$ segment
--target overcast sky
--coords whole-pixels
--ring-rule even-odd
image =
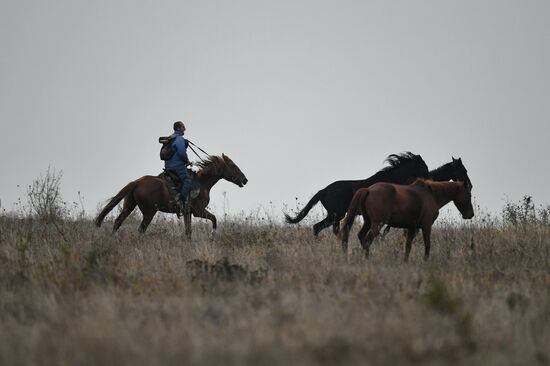
[[[227,153],[250,179],[243,189],[224,181],[214,187],[212,201],[215,213],[221,214],[225,191],[228,212],[251,211],[272,202],[278,214],[285,203],[293,207],[296,196],[303,204],[317,191],[337,179],[364,179],[381,169],[386,155],[408,150],[422,155],[430,168],[438,167],[456,157],[461,157],[472,179],[476,201],[484,208],[498,213],[506,196],[515,201],[529,193],[537,203],[549,203],[550,43],[550,2],[545,0],[405,1],[86,1],[64,0],[48,1],[0,0],[0,172],[0,196],[2,208],[10,209],[18,197],[25,197],[25,187],[50,166],[63,171],[62,194],[67,201],[75,201],[80,190],[89,214],[132,179],[162,171],[157,137],[170,133],[174,120],[183,120],[187,126],[186,136],[211,154]]]

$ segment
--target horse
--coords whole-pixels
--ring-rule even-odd
[[[94,221],[96,226],[100,227],[107,214],[124,198],[123,209],[116,219],[113,228],[113,232],[117,231],[128,215],[138,206],[143,215],[143,219],[139,227],[139,232],[144,233],[157,211],[179,214],[179,206],[175,199],[175,193],[161,174],[160,176],[153,176],[147,175],[129,183],[114,196],[101,211]],[[197,164],[200,170],[195,174],[200,185],[200,190],[197,196],[191,198],[188,209],[183,212],[186,237],[191,238],[191,215],[212,221],[213,232],[217,227],[217,218],[210,212],[206,208],[210,200],[210,190],[220,179],[224,179],[242,188],[249,182],[238,166],[226,155],[212,156]]]
[[[467,170],[463,164],[461,158],[456,159],[452,156],[452,161],[445,164],[435,169],[429,171],[430,179],[436,181],[463,181],[471,192],[473,186],[469,177],[467,173]],[[386,226],[385,230],[383,232],[382,237],[385,237],[389,232],[391,228],[390,226]],[[405,234],[406,236],[406,229]]]
[[[471,192],[473,187],[472,183],[467,173],[467,170],[463,164],[461,158],[456,159],[452,156],[452,161],[430,171],[430,176],[432,180],[437,181],[447,181],[451,180],[457,182],[455,181],[460,181],[464,182]]]
[[[316,203],[320,201],[327,211],[327,217],[313,225],[313,232],[316,237],[320,231],[332,225],[334,234],[338,234],[339,226],[339,222],[345,215],[350,202],[355,192],[359,189],[368,187],[377,182],[386,182],[400,184],[410,183],[417,178],[428,178],[429,174],[427,166],[420,155],[416,155],[410,152],[398,154],[391,154],[385,160],[389,165],[370,177],[363,180],[343,180],[334,182],[317,192],[300,212],[293,218],[285,213],[285,222],[295,224],[301,221],[309,212]]]
[[[439,182],[421,179],[417,179],[414,183],[407,185],[399,185],[387,183],[378,183],[366,188],[358,190],[353,197],[345,217],[340,224],[340,234],[343,252],[347,252],[347,244],[349,233],[356,215],[360,212],[364,218],[364,223],[358,235],[361,245],[365,252],[365,256],[368,257],[370,245],[384,224],[394,227],[407,229],[407,235],[404,260],[408,261],[412,243],[418,229],[422,229],[425,249],[424,259],[429,259],[431,228],[439,214],[439,209],[452,200],[464,219],[471,219],[474,215],[470,190],[465,182]]]

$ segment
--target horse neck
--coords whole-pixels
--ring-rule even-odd
[[[214,170],[208,169],[209,170],[205,170],[201,171],[197,174],[200,182],[201,186],[206,188],[209,190],[221,179],[223,178],[223,173],[224,172],[219,169]]]
[[[437,204],[440,208],[444,206],[455,199],[458,192],[458,188],[457,183],[453,182],[434,182],[430,184],[430,185],[434,198]]]
[[[447,163],[442,166],[430,171],[429,173],[434,181],[448,181],[454,178],[452,166],[452,163]]]

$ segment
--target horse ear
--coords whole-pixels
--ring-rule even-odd
[[[232,163],[232,161],[229,157],[222,153],[222,157],[225,163],[228,164]]]
[[[452,155],[452,161],[455,162],[457,161]]]

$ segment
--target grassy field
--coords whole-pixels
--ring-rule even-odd
[[[397,230],[373,244],[369,261],[364,260],[354,235],[351,240],[349,256],[342,255],[338,240],[327,231],[315,240],[308,225],[290,227],[251,217],[222,220],[218,234],[212,241],[207,225],[197,223],[192,242],[182,240],[182,225],[170,220],[156,220],[144,236],[136,233],[137,222],[127,222],[115,236],[110,233],[111,221],[99,230],[87,219],[48,222],[0,215],[0,365],[149,365],[156,364],[221,365],[332,365],[341,364],[380,365],[411,364],[546,365],[550,363],[550,226],[538,223],[511,225],[486,217],[466,227],[460,223],[442,222],[433,232],[431,259],[424,263],[421,238],[416,238],[409,263],[403,263],[403,233]]]

